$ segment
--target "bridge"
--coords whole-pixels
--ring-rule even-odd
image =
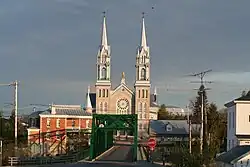
[[[70,166],[74,167],[83,166],[106,166],[110,167],[143,166],[160,166],[148,162],[145,149],[145,142],[141,141],[138,137],[137,114],[123,115],[97,114],[93,114],[92,123],[91,137],[90,142],[90,148],[82,153],[78,153],[71,155],[60,156],[54,159],[49,159],[46,157],[41,159],[35,160],[32,163],[27,160],[23,163],[16,159],[12,159],[12,166],[26,166],[28,162],[31,165],[35,166],[39,165],[46,166]],[[116,134],[117,131],[122,131],[126,133],[126,136],[121,136],[117,137]]]

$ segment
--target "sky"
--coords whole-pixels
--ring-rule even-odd
[[[250,32],[250,9],[249,11],[250,1],[244,0],[240,1],[230,0],[188,0],[66,0],[41,0],[37,1],[31,0],[0,0],[0,69],[1,73],[0,84],[10,83],[15,80],[20,81],[18,101],[20,113],[29,112],[33,109],[29,104],[80,104],[85,105],[85,95],[88,85],[94,85],[96,77],[96,58],[101,34],[102,12],[106,11],[107,18],[108,40],[111,47],[112,57],[112,84],[119,84],[122,72],[126,72],[126,81],[131,88],[133,86],[135,75],[135,62],[136,50],[140,41],[141,12],[145,12],[145,18],[147,38],[151,53],[151,75],[152,89],[157,86],[159,103],[184,107],[196,96],[195,88],[199,88],[199,84],[191,83],[189,81],[199,81],[198,77],[188,77],[187,75],[210,69],[214,70],[205,76],[205,80],[215,82],[205,86],[212,89],[208,91],[208,98],[210,102],[214,102],[221,108],[223,104],[239,96],[242,90],[249,90],[250,80]],[[13,100],[13,88],[6,86],[0,86],[0,108]]]

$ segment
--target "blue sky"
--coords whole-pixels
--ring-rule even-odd
[[[207,86],[213,89],[209,91],[209,100],[216,103],[221,107],[226,102],[238,96],[242,90],[250,88],[250,68],[249,64],[250,58],[250,25],[249,21],[250,15],[249,7],[250,1],[220,0],[222,1],[212,0],[208,1],[204,0],[98,0],[42,0],[38,1],[30,0],[0,0],[0,66],[1,76],[0,83],[8,83],[16,79],[20,81],[19,106],[24,107],[31,103],[48,104],[52,102],[59,104],[84,104],[87,85],[95,83],[95,65],[97,50],[100,43],[100,32],[102,17],[102,11],[107,11],[108,40],[112,50],[112,72],[113,84],[119,84],[121,72],[125,71],[128,85],[132,87],[135,74],[135,63],[136,49],[140,40],[140,32],[141,12],[146,12],[146,26],[151,53],[152,68],[151,72],[152,80],[152,85],[158,87],[159,101],[167,104],[185,106],[197,93],[192,89],[200,86],[189,82],[199,78],[185,77],[185,75],[209,69],[214,69],[206,78],[215,82]],[[0,106],[12,100],[13,89],[6,87],[0,87]],[[30,108],[19,112],[30,111]]]

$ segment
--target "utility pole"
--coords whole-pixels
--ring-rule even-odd
[[[211,69],[209,70],[208,70],[201,72],[189,75],[190,76],[199,77],[200,79],[200,81],[195,81],[190,83],[200,83],[200,88],[202,89],[198,89],[201,94],[201,120],[200,137],[200,154],[203,154],[203,147],[204,137],[205,135],[206,148],[207,146],[207,114],[206,109],[204,112],[204,91],[206,90],[210,90],[210,88],[205,88],[205,83],[214,83],[211,81],[204,81],[204,76],[208,73],[212,71]],[[205,130],[204,127],[204,121],[205,123]]]
[[[190,116],[191,114],[189,108],[189,106],[187,106],[188,115],[188,119],[189,131],[189,152],[191,155],[192,151],[192,125]]]
[[[17,120],[18,100],[18,96],[17,98],[18,92],[18,82],[17,80],[13,82],[8,84],[0,84],[0,86],[12,86],[16,89],[13,90],[15,90],[14,97],[14,107],[15,113],[14,111],[15,119],[15,156],[17,156],[17,147],[18,149],[17,142],[17,136],[18,124]]]
[[[17,156],[18,142],[17,144],[18,134],[18,82],[17,80],[13,83],[15,94],[14,101],[15,117],[15,156]]]

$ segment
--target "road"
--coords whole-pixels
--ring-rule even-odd
[[[110,153],[109,153],[105,155],[98,159],[100,160],[97,161],[113,161],[120,162],[118,161],[127,162],[132,162],[132,147],[130,146],[119,146],[119,147]]]
[[[108,161],[104,162],[102,161],[98,161],[100,162],[85,162],[74,164],[63,164],[56,166],[58,165],[53,165],[53,167],[162,167],[162,165],[146,163],[147,162],[139,163],[132,163],[124,162],[126,163],[122,162],[112,162]]]

